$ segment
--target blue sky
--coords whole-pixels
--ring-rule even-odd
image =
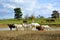
[[[60,0],[0,0],[0,19],[5,19],[14,18],[14,10],[13,9],[17,7],[21,8],[22,14],[23,12],[23,17],[28,14],[30,14],[28,16],[32,15],[32,14],[36,16],[40,15],[45,17],[48,18],[46,17],[51,17],[52,11],[55,10],[57,10],[60,14]]]

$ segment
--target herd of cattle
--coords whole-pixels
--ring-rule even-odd
[[[16,30],[20,30],[18,29],[25,30],[33,30],[34,27],[36,31],[37,30],[50,30],[52,28],[48,25],[41,25],[37,23],[33,23],[27,24],[28,23],[25,23],[21,24],[7,24],[11,31],[13,28],[16,28]]]
[[[46,22],[55,22],[55,20],[53,19],[50,19],[46,20]]]

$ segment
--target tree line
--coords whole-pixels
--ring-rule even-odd
[[[14,18],[18,20],[21,19],[23,14],[22,13],[21,8],[14,8],[14,12],[15,14]],[[57,10],[53,10],[51,16],[51,18],[56,18],[54,19],[59,18],[59,16],[60,16],[58,11]],[[34,15],[31,15],[29,18],[28,15],[26,15],[25,18],[26,20],[28,18],[33,19],[34,17]],[[39,18],[44,18],[44,17],[39,15]]]

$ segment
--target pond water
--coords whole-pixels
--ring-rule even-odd
[[[0,30],[10,30],[10,28],[0,28]],[[12,30],[16,30],[16,28],[12,28]],[[36,30],[36,28],[32,28],[32,30]],[[18,30],[25,30],[22,28],[20,29]]]
[[[0,30],[11,30],[8,28],[0,28]]]
[[[11,30],[8,28],[0,28],[0,30]],[[60,28],[53,28],[50,30],[59,30],[60,32]],[[32,30],[36,30],[36,28],[32,28]],[[14,30],[16,30],[16,28],[11,29]],[[25,30],[23,29],[18,29],[21,30]]]
[[[0,28],[0,30],[10,30],[10,28]],[[17,30],[15,28],[11,30]]]

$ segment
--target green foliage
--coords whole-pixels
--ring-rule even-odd
[[[40,16],[40,18],[44,18],[44,16]]]
[[[55,10],[54,10],[52,15],[51,13],[52,18],[56,18],[54,19],[59,18],[59,12]]]
[[[20,20],[18,19],[22,18],[22,14],[23,15],[20,8],[15,8],[14,11],[15,11],[15,15],[14,18]]]
[[[33,13],[29,18],[31,20],[35,19],[35,17]]]

